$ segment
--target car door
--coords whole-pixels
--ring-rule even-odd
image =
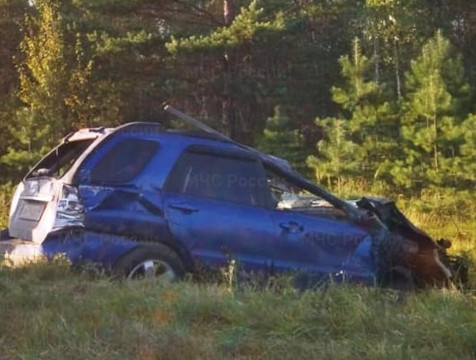
[[[336,209],[330,204],[304,191],[287,180],[268,172],[269,183],[275,200],[272,216],[275,230],[275,239],[274,268],[279,272],[294,270],[302,271],[320,278],[324,276],[343,277],[347,275],[364,277],[368,276],[369,268],[362,267],[362,260],[358,249],[362,244],[366,246],[370,244],[370,238],[367,232],[348,221],[344,213]],[[370,254],[368,252],[362,255],[366,256]],[[366,260],[371,264],[370,258]]]
[[[230,258],[237,260],[244,269],[260,271],[267,270],[271,263],[273,252],[273,228],[269,210],[264,207],[266,180],[264,170],[260,162],[246,153],[239,151],[231,151],[200,146],[188,148],[181,156],[172,171],[165,185],[164,198],[165,216],[171,236],[179,241],[187,247],[195,259],[208,265],[217,266],[224,266]]]
[[[146,239],[163,238],[165,234],[165,221],[163,217],[163,207],[160,194],[151,184],[156,179],[155,175],[163,157],[162,145],[155,138],[145,138],[136,134],[118,134],[95,150],[94,154],[85,161],[78,173],[79,193],[85,210],[84,219],[84,225],[88,230],[126,236],[137,239]]]

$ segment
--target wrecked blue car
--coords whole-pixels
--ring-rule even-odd
[[[243,271],[268,274],[295,273],[308,285],[326,281],[348,281],[402,288],[441,286],[464,279],[465,270],[462,262],[447,255],[448,240],[435,241],[408,221],[390,200],[366,198],[356,201],[344,201],[294,172],[285,161],[235,142],[173,108],[168,108],[169,112],[199,127],[199,131],[167,130],[157,123],[130,123],[114,129],[97,128],[81,130],[68,136],[30,171],[16,189],[11,207],[8,237],[0,241],[2,252],[11,260],[63,254],[74,264],[93,263],[129,278],[152,276],[173,280],[202,267],[221,268],[233,258]]]

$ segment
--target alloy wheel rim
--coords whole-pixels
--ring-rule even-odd
[[[149,278],[147,279],[156,278],[165,281],[169,282],[175,280],[176,276],[175,272],[170,265],[163,261],[156,259],[148,259],[141,262],[132,269],[129,273],[127,277],[128,280],[132,279],[141,278]]]

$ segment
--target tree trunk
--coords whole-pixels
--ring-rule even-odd
[[[234,18],[233,5],[234,7],[234,0],[224,0],[223,3],[223,8],[224,22],[226,26],[229,26],[232,22]]]
[[[438,131],[437,116],[435,115],[433,120],[434,134],[435,139],[434,142],[434,158],[435,166],[437,173],[439,170],[439,163],[438,144]]]
[[[380,62],[379,45],[377,36],[374,33],[373,38],[373,47],[375,63],[375,82],[378,84],[380,84]]]
[[[395,37],[394,40],[394,62],[395,70],[396,84],[396,88],[398,99],[401,99],[402,95],[401,86],[400,69],[399,56],[399,52],[398,41]]]
[[[232,123],[232,101],[230,91],[230,87],[231,67],[229,54],[225,52],[223,56],[223,86],[222,109],[222,130],[226,136],[234,137],[234,127]],[[223,0],[223,15],[225,26],[229,26],[232,22],[234,17],[233,10],[234,0]]]

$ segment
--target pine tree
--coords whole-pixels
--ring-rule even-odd
[[[340,118],[333,118],[320,119],[316,119],[316,125],[322,128],[324,133],[324,138],[317,143],[318,156],[309,156],[307,160],[308,166],[313,169],[317,180],[320,182],[326,179],[328,188],[337,185],[337,190],[340,191],[343,185],[348,179],[356,177],[360,174],[361,169],[358,160],[363,157],[362,150],[359,146],[350,139],[350,133],[348,120]]]
[[[19,47],[21,40],[21,28],[20,23],[29,9],[28,0],[10,0],[4,1],[0,0],[0,103],[0,159],[8,151],[8,147],[15,146],[15,140],[10,134],[10,127],[16,111],[21,104],[16,95],[19,81],[19,76],[15,64],[15,60],[20,54]],[[0,179],[0,183],[9,180],[8,168],[0,161]]]
[[[461,174],[465,174],[463,176],[466,180],[466,182],[460,185],[470,188],[474,188],[476,184],[476,115],[470,115],[464,122],[461,127],[464,139],[464,141],[460,149],[461,151],[461,165],[459,170]]]
[[[17,110],[14,118],[15,122],[9,126],[9,135],[13,141],[7,150],[5,155],[0,158],[1,161],[7,168],[5,179],[17,181],[25,175],[26,171],[42,157],[51,147],[50,143],[45,141],[45,139],[51,139],[50,126],[44,126],[44,119],[39,117],[39,114],[25,107]]]
[[[64,97],[66,66],[64,60],[64,47],[60,16],[58,10],[58,4],[53,0],[43,0],[35,3],[35,11],[26,15],[23,28],[25,35],[20,45],[24,60],[18,67],[20,80],[19,98],[26,106],[16,112],[15,120],[9,127],[9,135],[15,139],[15,147],[10,147],[7,153],[1,159],[3,163],[10,166],[10,172],[23,172],[36,161],[41,154],[46,152],[58,138],[61,132],[63,116],[66,112]]]
[[[374,62],[374,75],[376,83],[387,82],[393,89],[394,94],[401,100],[403,92],[403,69],[408,66],[413,52],[421,47],[421,43],[425,38],[425,32],[428,27],[427,22],[421,9],[429,6],[418,0],[365,0],[364,31],[364,37],[370,41],[372,49]]]
[[[387,174],[389,167],[395,156],[395,149],[398,143],[398,122],[391,105],[385,98],[384,87],[372,80],[372,61],[362,54],[360,43],[356,38],[353,44],[352,56],[341,56],[340,62],[345,83],[343,87],[336,87],[332,89],[333,99],[344,110],[341,119],[318,119],[316,123],[321,127],[327,135],[318,144],[319,157],[310,157],[309,164],[316,169],[319,178],[323,177],[323,170],[329,171],[330,177],[337,179],[339,186],[347,179],[356,177],[371,182]]]
[[[421,188],[428,185],[434,186],[457,185],[460,178],[457,164],[461,161],[459,149],[463,142],[462,124],[465,117],[467,109],[466,105],[470,89],[464,78],[464,71],[460,56],[456,54],[449,41],[439,32],[423,46],[420,56],[412,62],[411,69],[406,75],[407,94],[405,104],[405,114],[403,118],[402,135],[405,141],[405,160],[398,162],[392,171],[395,176],[396,182],[409,188]]]
[[[74,27],[68,27],[62,16],[61,1],[57,0],[40,0],[35,2],[35,9],[25,17],[23,29],[25,34],[20,46],[22,53],[22,60],[18,65],[20,84],[18,95],[24,106],[16,112],[15,120],[9,127],[9,134],[15,141],[15,147],[10,147],[7,153],[1,158],[2,162],[21,172],[27,168],[71,130],[86,122],[89,107],[88,90],[88,78],[91,71],[92,63],[85,59],[81,35],[74,33]]]
[[[42,141],[49,143],[56,140],[64,132],[67,109],[65,102],[65,96],[67,84],[67,69],[62,19],[59,9],[60,3],[55,0],[44,0],[34,3],[38,14],[27,16],[25,22],[25,36],[22,42],[21,47],[25,60],[19,67],[20,77],[20,98],[34,115],[37,125],[47,130],[48,137]]]
[[[257,145],[261,150],[265,152],[287,160],[295,170],[305,175],[309,175],[309,169],[306,165],[306,152],[302,136],[294,126],[290,117],[286,115],[281,106],[276,106],[274,116],[267,119],[265,128],[262,136]]]

